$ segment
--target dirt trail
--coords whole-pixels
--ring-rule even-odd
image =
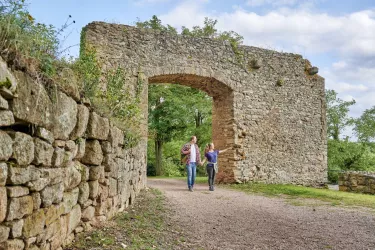
[[[361,209],[351,209],[328,206],[295,206],[288,204],[283,198],[269,198],[221,188],[216,188],[215,192],[209,192],[207,185],[197,184],[193,192],[188,192],[184,181],[168,179],[148,179],[148,186],[162,191],[165,195],[172,211],[171,219],[173,223],[177,223],[184,231],[188,235],[187,240],[192,249],[375,249],[375,213]]]

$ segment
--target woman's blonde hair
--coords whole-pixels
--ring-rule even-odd
[[[206,145],[205,150],[205,154],[209,151],[211,146],[212,146],[213,143],[211,142],[207,144]]]

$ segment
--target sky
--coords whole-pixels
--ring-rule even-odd
[[[63,43],[62,48],[73,46],[69,51],[70,55],[77,56],[79,50],[78,46],[81,28],[93,21],[102,21],[121,24],[134,25],[137,20],[144,21],[149,20],[153,15],[157,15],[164,25],[169,24],[179,29],[182,26],[191,27],[197,25],[202,26],[205,17],[216,19],[218,30],[225,31],[233,30],[240,34],[244,37],[244,45],[255,46],[280,51],[300,54],[320,69],[318,74],[325,78],[326,89],[334,89],[342,100],[353,100],[357,101],[350,111],[350,116],[356,118],[360,116],[364,110],[375,106],[375,0],[217,0],[70,0],[59,1],[55,0],[29,0],[29,10],[36,21],[60,27],[65,23],[69,15],[73,16],[69,21],[76,21],[62,33],[61,39]],[[351,130],[346,130],[345,134],[351,136]]]

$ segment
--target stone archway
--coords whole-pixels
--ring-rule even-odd
[[[204,77],[191,74],[165,74],[163,75],[151,76],[147,79],[149,84],[160,83],[167,83],[178,84],[198,89],[207,93],[213,99],[212,114],[212,140],[215,142],[216,148],[223,149],[227,147],[234,146],[235,142],[234,118],[233,101],[233,90],[223,83],[211,77]],[[233,172],[232,170],[235,165],[234,157],[235,151],[233,150],[220,155],[219,159],[220,171],[216,179],[220,182],[226,182],[230,180],[234,180]]]
[[[85,27],[84,42],[96,49],[103,71],[121,67],[132,73],[131,82],[136,83],[142,70],[142,78],[148,83],[168,82],[181,84],[203,90],[214,98],[213,139],[218,146],[233,145],[234,149],[223,157],[219,179],[224,182],[261,181],[271,183],[292,183],[310,185],[320,184],[326,181],[326,140],[324,78],[312,73],[310,63],[299,55],[288,53],[282,53],[248,46],[232,47],[229,43],[205,38],[196,38],[173,35],[165,32],[133,28],[131,26],[94,22]],[[147,135],[147,85],[142,94],[144,117],[143,134]]]

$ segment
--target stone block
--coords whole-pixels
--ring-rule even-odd
[[[8,175],[8,167],[6,163],[4,163],[0,162],[0,187],[3,186],[5,186]]]
[[[89,139],[107,140],[109,132],[109,120],[106,118],[104,118],[94,112],[90,112],[89,120],[87,128],[87,135]]]
[[[86,182],[81,182],[79,186],[79,192],[78,203],[82,205],[84,205],[87,201],[89,198],[90,188],[88,183]]]
[[[113,196],[117,195],[117,180],[113,178],[110,178],[109,181],[109,197],[113,197]]]
[[[81,181],[82,173],[81,175],[81,170],[82,168],[80,163],[78,162],[71,162],[67,168],[65,170],[65,175],[64,179],[65,191],[69,191],[73,189],[79,185]]]
[[[59,84],[59,86],[62,90],[65,93],[76,101],[80,101],[80,95],[78,87],[79,85],[76,75],[73,70],[68,67],[64,67],[63,69],[58,71],[57,73],[57,77]]]
[[[57,168],[62,166],[64,162],[65,152],[65,150],[58,147],[57,146],[54,150],[54,152],[52,158],[52,166]]]
[[[44,238],[46,241],[51,239],[56,236],[59,237],[61,237],[60,233],[61,231],[61,220],[58,218],[51,223],[47,225],[46,225]]]
[[[81,209],[79,205],[75,205],[77,206],[74,206],[70,213],[67,214],[68,221],[67,228],[67,234],[68,234],[72,233],[74,229],[78,226],[81,220]]]
[[[65,210],[64,206],[61,204],[57,204],[59,205],[52,205],[47,208],[44,208],[45,218],[45,225],[47,226],[51,224],[55,221],[59,219],[62,214],[64,214],[64,210]]]
[[[116,147],[124,145],[124,135],[123,131],[122,131],[118,128],[114,126],[111,126],[109,134],[108,140],[112,145],[112,147]]]
[[[89,119],[89,114],[90,116],[89,110],[86,106],[82,105],[77,105],[77,122],[75,127],[71,134],[70,133],[70,138],[71,140],[75,140],[83,136],[87,128],[87,126]]]
[[[32,237],[30,238],[24,240],[25,246],[25,248],[28,249],[34,246],[33,245],[35,242],[36,244],[37,238],[38,237]]]
[[[52,132],[42,127],[37,127],[36,132],[36,136],[46,141],[51,144],[53,144],[54,140],[54,136]]]
[[[54,149],[51,144],[48,143],[38,138],[36,138],[34,139],[35,151],[35,157],[33,163],[36,165],[51,166],[52,164],[52,158],[54,151]]]
[[[67,142],[66,140],[65,149],[66,151],[73,152],[76,150],[76,145],[74,141],[70,140],[68,140]]]
[[[7,203],[8,201],[6,189],[5,187],[0,187],[0,223],[5,220],[7,212]]]
[[[9,165],[8,168],[8,175],[7,184],[12,185],[21,185],[31,181],[33,175],[31,174],[31,170],[33,170],[36,168],[35,167],[31,165],[27,167],[24,168],[22,167],[11,165]]]
[[[50,184],[50,179],[46,178],[39,178],[38,180],[34,181],[27,182],[27,186],[30,190],[30,191],[34,192],[38,192],[42,190],[48,185]]]
[[[25,196],[21,197],[15,198],[10,198],[9,201],[8,210],[6,219],[7,221],[11,221],[17,219],[22,219],[25,215],[29,215],[32,214],[33,210],[33,200],[31,196]]]
[[[99,183],[96,179],[96,181],[90,181],[88,182],[89,186],[89,198],[92,199],[96,199],[97,195],[98,196],[99,187]]]
[[[8,186],[7,189],[7,193],[8,197],[12,198],[25,196],[29,194],[29,189],[27,187],[19,186]]]
[[[104,178],[104,166],[90,166],[89,169],[89,180],[91,181],[98,180],[102,178]]]
[[[99,216],[101,215],[105,215],[108,211],[109,209],[107,199],[106,201],[99,203],[98,204],[95,208],[95,215]]]
[[[46,220],[46,218],[45,213],[43,209],[41,209],[26,217],[24,221],[23,232],[23,236],[27,238],[33,237],[43,232]]]
[[[41,207],[42,199],[41,201],[41,196],[39,192],[35,192],[31,193],[31,196],[33,200],[33,207],[34,211],[39,209]]]
[[[13,153],[11,158],[15,159],[18,165],[22,166],[26,166],[30,164],[33,161],[34,157],[34,145],[33,138],[29,135],[19,132],[17,132],[13,134]]]
[[[16,72],[15,74],[18,79],[20,83],[17,89],[18,98],[14,98],[10,106],[16,119],[17,118],[28,123],[37,125],[49,129],[54,121],[53,107],[54,105],[51,101],[48,94],[43,85],[33,80],[32,78],[21,72]]]
[[[11,239],[13,240],[8,240],[0,244],[0,249],[9,250],[20,250],[24,249],[25,245],[23,241],[19,239]]]
[[[11,157],[13,150],[12,148],[13,142],[12,138],[6,133],[4,131],[0,131],[0,161],[9,161],[7,160]]]
[[[88,167],[77,161],[75,161],[75,165],[80,172],[81,174],[81,182],[84,182],[89,180],[89,167]]]
[[[53,148],[54,147],[64,148],[65,147],[66,141],[64,140],[55,140],[53,144]]]
[[[65,140],[69,139],[69,136],[75,127],[77,122],[77,103],[71,98],[61,92],[57,92],[56,99],[57,97],[56,103],[57,103],[54,107],[54,122],[51,130],[53,132],[55,139],[61,139]]]
[[[111,143],[108,141],[102,141],[101,144],[103,153],[105,154],[109,154],[114,152],[113,151]]]
[[[70,192],[65,192],[63,195],[63,199],[62,203],[64,210],[64,212],[62,213],[66,214],[70,212],[74,206],[78,203],[79,193],[79,188],[75,188]]]
[[[55,204],[60,203],[63,197],[64,188],[64,184],[63,183],[59,183],[54,185],[48,186],[40,192],[42,203],[42,207],[47,207],[53,204]]]
[[[0,109],[7,110],[5,109],[9,109],[9,106],[7,100],[5,99],[0,95]]]
[[[81,161],[82,161],[82,163],[90,165],[99,165],[101,164],[103,159],[103,155],[102,151],[101,146],[98,140],[88,140],[87,142],[86,140],[85,154]]]
[[[74,159],[80,160],[85,155],[86,139],[80,138],[77,141],[77,153],[75,155]]]
[[[24,220],[22,219],[18,220],[14,220],[6,223],[6,225],[10,228],[10,232],[9,237],[13,239],[16,238],[18,238],[22,236],[22,231],[24,223]]]
[[[13,125],[15,122],[15,120],[12,112],[8,110],[0,110],[0,127],[3,127]]]
[[[99,201],[97,202],[104,202],[109,196],[109,188],[108,186],[100,185],[99,190],[99,196],[97,200]]]
[[[0,243],[2,243],[6,241],[7,239],[8,241],[10,230],[10,228],[5,226],[1,226],[0,224]]]
[[[114,163],[115,165],[115,161],[116,155],[114,154],[109,154],[105,155],[103,162],[104,168],[105,166],[105,171],[107,172],[111,172],[111,168]]]
[[[88,206],[88,207],[82,210],[82,221],[85,222],[89,221],[93,219],[95,215],[95,207],[91,206]]]

